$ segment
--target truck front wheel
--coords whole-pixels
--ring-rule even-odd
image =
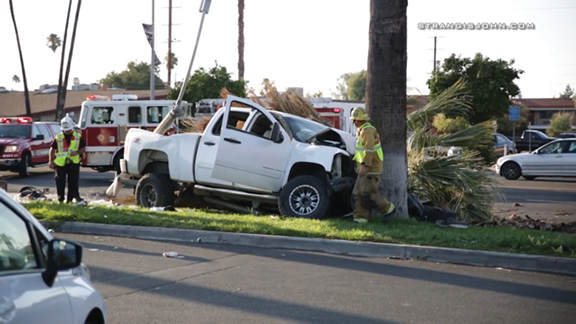
[[[330,202],[327,185],[316,177],[308,175],[302,175],[294,178],[287,183],[282,190],[279,197],[279,209],[282,216],[315,219],[323,218],[329,208]]]
[[[20,177],[24,178],[29,176],[30,175],[30,171],[29,169],[31,161],[30,159],[30,155],[27,153],[25,153],[22,157],[20,165],[18,171]]]
[[[136,199],[138,205],[146,208],[155,207],[160,207],[173,206],[175,199],[173,183],[167,176],[150,173],[143,176],[138,183],[136,187]]]

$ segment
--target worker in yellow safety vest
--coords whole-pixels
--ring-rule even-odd
[[[375,127],[368,122],[369,118],[364,108],[357,107],[352,110],[350,119],[353,121],[357,129],[357,134],[356,149],[354,159],[357,164],[357,169],[358,177],[353,192],[355,202],[352,214],[355,222],[362,223],[366,222],[371,210],[374,210],[381,214],[386,221],[395,211],[395,205],[387,200],[378,190],[383,168],[384,154],[381,145],[379,135]]]
[[[60,125],[62,132],[56,135],[51,147],[49,155],[50,157],[49,165],[51,169],[55,169],[55,178],[59,203],[64,201],[66,182],[68,185],[67,202],[70,203],[75,199],[76,203],[84,205],[86,204],[79,195],[79,186],[80,166],[81,158],[85,151],[86,144],[79,131],[75,129],[75,124],[71,117],[67,114],[61,121]]]

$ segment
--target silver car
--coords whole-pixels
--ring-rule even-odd
[[[82,246],[72,242],[55,238],[21,205],[9,196],[4,190],[0,188],[0,323],[43,323],[78,324],[82,323],[101,324],[106,323],[106,308],[102,296],[91,284],[87,267],[82,262]]]
[[[528,180],[532,180],[538,177],[576,177],[576,138],[568,138],[566,139],[558,139],[542,146],[530,153],[522,153],[505,156],[498,159],[495,170],[498,174],[509,180],[516,180],[522,176]]]

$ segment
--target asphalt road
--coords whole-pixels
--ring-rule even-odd
[[[55,233],[59,237],[80,242],[85,247],[84,261],[89,267],[92,280],[95,286],[105,298],[109,323],[377,323],[571,323],[576,315],[576,277],[426,262],[338,256],[328,254],[195,243],[173,243],[114,237],[104,237]],[[162,252],[177,251],[183,259],[163,258]]]
[[[502,177],[494,176],[499,185],[499,192],[504,195],[496,201],[511,202],[532,202],[536,203],[540,202],[545,203],[555,202],[566,203],[576,203],[576,178],[540,178],[530,181],[523,179],[513,181],[507,180]],[[34,186],[40,188],[50,188],[50,192],[55,194],[56,192],[53,176],[53,171],[46,167],[42,168],[32,169],[32,176],[23,179],[18,178],[16,174],[7,172],[0,172],[0,180],[8,181],[8,191],[14,193],[19,192],[20,188],[24,186]],[[80,189],[82,197],[92,199],[96,197],[103,198],[103,194],[114,179],[115,173],[111,172],[99,173],[90,169],[82,168],[80,179],[81,177]],[[129,188],[124,188],[118,197],[131,195],[133,191]]]

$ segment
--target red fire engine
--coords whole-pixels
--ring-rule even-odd
[[[115,95],[111,98],[107,96],[91,95],[83,102],[80,117],[78,122],[82,135],[86,142],[86,153],[83,159],[82,165],[102,172],[113,170],[120,172],[119,162],[124,152],[124,140],[129,128],[144,128],[152,131],[172,109],[175,100],[138,100],[137,95],[123,94]],[[184,102],[185,116],[192,116],[191,106]]]

